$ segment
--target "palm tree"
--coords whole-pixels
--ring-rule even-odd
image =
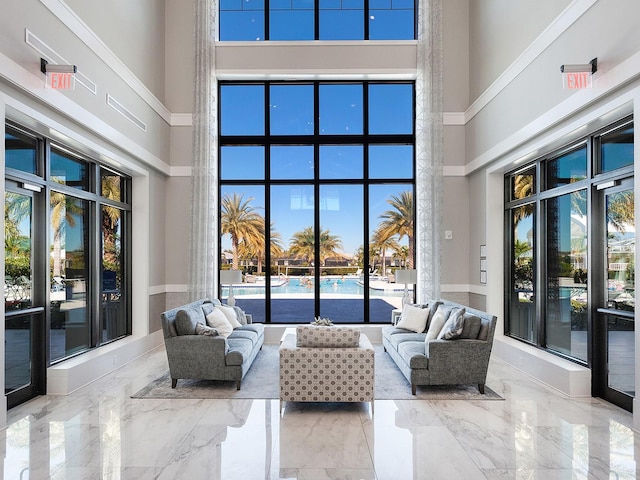
[[[257,245],[260,240],[264,243],[264,219],[261,215],[257,213],[255,208],[249,204],[255,199],[251,196],[245,200],[243,196],[233,192],[232,196],[226,195],[222,198],[221,213],[221,231],[222,235],[229,234],[231,238],[232,250],[232,269],[238,269],[239,264],[238,260],[240,243],[244,241],[246,245]]]
[[[62,277],[61,244],[64,230],[67,225],[72,228],[76,225],[75,217],[83,214],[83,208],[80,200],[66,195],[60,192],[52,191],[50,195],[51,217],[51,221],[53,233],[53,261],[54,261],[52,277]]]
[[[117,247],[117,231],[120,224],[121,212],[118,208],[104,205],[102,208],[102,220],[103,254],[103,264],[105,268],[110,270],[115,268],[118,272],[120,269],[120,253]],[[101,187],[101,196],[110,200],[121,201],[121,177],[114,174],[102,176]]]
[[[386,274],[386,254],[387,250],[391,250],[396,251],[400,248],[400,246],[395,235],[389,236],[385,234],[386,230],[384,231],[378,229],[374,232],[372,240],[371,245],[378,249],[379,249],[382,262],[382,275],[385,276]]]
[[[607,220],[614,228],[620,232],[625,232],[629,225],[635,225],[634,208],[634,191],[623,191],[609,196],[609,199],[607,213]]]
[[[518,174],[513,179],[513,193],[514,199],[522,199],[531,196],[534,192],[535,188],[534,181],[534,175],[530,174]],[[533,214],[534,204],[530,203],[515,209],[514,214],[514,222],[516,226],[523,219],[528,217]]]
[[[303,259],[309,264],[313,261],[315,254],[315,236],[313,227],[307,227],[304,229],[294,234],[290,242],[289,253],[295,257]],[[326,258],[336,255],[337,251],[342,249],[342,243],[338,236],[331,235],[329,230],[323,230],[320,227],[319,245],[320,243],[320,264],[324,264]]]
[[[411,191],[404,191],[398,196],[393,195],[387,201],[393,208],[382,213],[379,218],[384,219],[378,224],[378,229],[383,237],[392,237],[396,234],[399,242],[406,236],[408,240],[408,267],[413,269],[413,262],[415,249],[413,195]]]
[[[242,241],[239,249],[242,257],[250,259],[255,257],[257,260],[257,272],[258,274],[262,273],[262,266],[266,254],[264,230],[264,219],[263,217],[262,230],[262,238],[252,237],[246,241]],[[271,222],[270,231],[270,253],[273,259],[283,254],[283,246],[282,237],[279,232],[275,231],[273,222]]]
[[[10,192],[5,192],[5,251],[14,255],[18,255],[22,241],[23,235],[20,229],[20,224],[26,217],[31,215],[31,197]]]

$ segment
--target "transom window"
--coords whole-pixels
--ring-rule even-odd
[[[220,0],[220,41],[262,41],[266,40],[285,41],[326,40],[410,40],[416,38],[416,3],[412,0]]]

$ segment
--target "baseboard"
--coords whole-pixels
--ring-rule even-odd
[[[149,335],[137,338],[129,337],[99,348],[55,365],[47,369],[47,395],[67,395],[92,382],[118,369],[143,354],[164,343],[162,331],[157,331]]]
[[[591,373],[590,369],[508,337],[495,337],[493,346],[492,354],[517,369],[559,392],[571,397],[591,397]]]

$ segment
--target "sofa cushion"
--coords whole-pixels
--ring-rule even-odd
[[[228,347],[229,347],[225,357],[225,363],[229,366],[240,366],[243,364],[244,360],[250,358],[250,355],[253,348],[253,342],[246,338],[240,338],[237,337],[233,338],[227,338]]]
[[[466,308],[453,308],[446,323],[445,323],[437,337],[438,339],[453,340],[460,338],[462,334],[464,326],[464,316],[466,312]]]
[[[223,313],[227,320],[234,330],[242,325],[238,321],[236,311],[233,307],[229,306],[222,305],[215,308],[219,309]]]
[[[400,328],[412,331],[418,333],[422,333],[427,327],[430,312],[429,308],[423,308],[408,304],[404,304],[400,320],[396,326]]]
[[[197,323],[207,323],[202,309],[199,307],[190,307],[177,311],[175,319],[175,324],[178,335],[195,335],[195,331]]]
[[[256,324],[251,323],[251,324],[242,325],[242,326],[237,329],[240,330],[247,330],[255,332],[260,336],[264,334],[264,325],[260,323],[256,323]]]
[[[228,338],[229,339],[240,338],[244,338],[250,340],[254,345],[258,341],[259,335],[254,331],[239,328],[234,330]]]
[[[411,369],[428,369],[428,359],[425,354],[425,341],[404,341],[398,347],[398,352],[409,366]]]
[[[333,348],[349,348],[358,347],[360,338],[360,329],[355,327],[315,326],[308,325],[306,326],[298,326],[296,329],[296,343],[298,347]]]
[[[396,333],[389,336],[389,342],[394,349],[398,352],[399,345],[405,342],[409,342],[413,341],[424,342],[426,335],[425,333],[410,333],[405,330],[399,330],[403,333]]]
[[[481,319],[474,315],[469,313],[465,313],[464,318],[464,324],[462,333],[460,336],[461,339],[477,339],[480,330],[481,324]]]
[[[200,322],[197,322],[195,330],[195,334],[199,335],[210,336],[217,336],[218,334],[217,330],[216,329],[204,324]]]
[[[207,315],[206,320],[207,323],[210,327],[215,328],[220,336],[227,337],[232,333],[233,329],[231,325],[226,318],[223,312],[216,307],[212,312]]]
[[[448,319],[450,313],[453,307],[448,307],[444,305],[439,305],[430,323],[426,336],[425,341],[433,340],[437,338],[444,325]]]

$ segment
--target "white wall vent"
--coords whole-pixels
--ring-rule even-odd
[[[146,132],[147,130],[147,125],[133,114],[119,102],[112,97],[111,95],[107,94],[106,99],[107,104],[141,129]]]

